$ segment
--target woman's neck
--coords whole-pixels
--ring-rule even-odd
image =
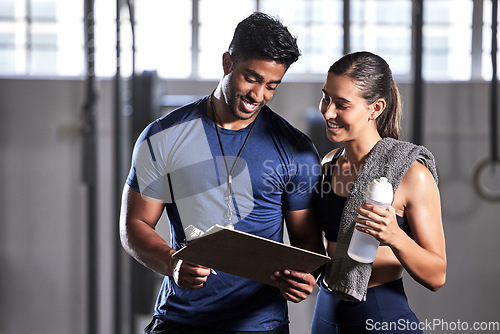
[[[348,163],[359,167],[363,165],[374,146],[382,139],[378,133],[363,137],[363,139],[344,142],[345,151],[344,153],[344,157]]]

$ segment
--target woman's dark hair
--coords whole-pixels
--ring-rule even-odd
[[[369,52],[357,52],[346,55],[333,64],[329,69],[329,73],[345,76],[351,78],[359,90],[361,95],[369,105],[381,98],[385,99],[386,103],[386,109],[376,118],[377,129],[381,137],[391,137],[400,140],[401,100],[398,88],[394,80],[389,66],[385,60],[379,56]]]
[[[297,45],[297,40],[280,21],[280,20],[260,12],[255,12],[238,24],[229,47],[229,52],[235,64],[241,60],[247,60],[253,58],[271,60],[284,65],[286,69],[298,59],[300,55],[300,51]]]

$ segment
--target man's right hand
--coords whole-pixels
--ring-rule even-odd
[[[179,287],[189,289],[198,289],[203,287],[209,276],[211,272],[210,268],[202,266],[196,265],[180,260],[176,260],[176,261],[173,273],[173,277],[175,282]]]
[[[150,269],[164,276],[172,276],[179,287],[190,289],[198,289],[202,287],[207,280],[210,273],[210,269],[206,267],[196,265],[171,258],[176,250],[170,247],[166,241],[156,232],[155,227],[164,210],[164,203],[160,201],[148,198],[129,186],[125,185],[122,198],[122,208],[120,216],[120,236],[124,249],[137,260]]]

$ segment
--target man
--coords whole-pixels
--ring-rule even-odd
[[[131,171],[124,189],[120,225],[122,243],[127,252],[147,267],[165,276],[156,304],[154,317],[143,333],[288,333],[287,300],[298,303],[311,293],[315,283],[314,275],[292,270],[284,270],[273,275],[276,286],[267,285],[201,266],[173,259],[172,254],[192,238],[192,231],[204,231],[216,224],[228,225],[242,231],[280,242],[283,238],[283,220],[285,220],[292,245],[324,254],[323,244],[312,212],[313,190],[318,181],[319,159],[316,151],[309,139],[266,106],[290,65],[296,61],[300,54],[296,40],[279,21],[261,13],[254,13],[238,24],[228,52],[222,54],[224,77],[211,95],[174,111],[149,125],[141,135],[136,144]],[[153,230],[165,208],[172,228],[170,245]]]

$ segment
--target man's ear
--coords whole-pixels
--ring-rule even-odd
[[[380,115],[385,109],[386,107],[386,103],[385,99],[381,98],[377,100],[371,105],[371,108],[370,119],[373,120],[377,119]]]
[[[230,73],[233,67],[233,61],[229,52],[225,52],[223,55],[223,65],[224,75],[226,75]]]

